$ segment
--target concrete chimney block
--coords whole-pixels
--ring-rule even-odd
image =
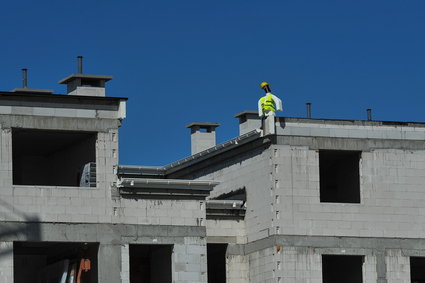
[[[258,111],[243,111],[235,115],[235,118],[239,118],[239,135],[242,135],[251,131],[257,129],[261,127],[261,119],[258,115]]]
[[[213,147],[216,145],[216,133],[215,128],[221,125],[219,123],[199,122],[194,122],[186,126],[186,127],[191,129],[191,151],[192,155]]]

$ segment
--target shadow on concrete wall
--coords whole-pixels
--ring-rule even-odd
[[[40,225],[40,220],[38,216],[34,215],[30,215],[18,209],[9,203],[4,201],[0,199],[0,207],[2,207],[11,215],[15,216],[16,220],[10,221],[5,221],[0,223],[0,259],[13,253],[13,246],[9,247],[2,247],[1,242],[29,241],[42,241]]]

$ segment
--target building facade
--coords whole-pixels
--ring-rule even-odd
[[[237,114],[241,130],[238,137],[218,145],[214,142],[217,123],[191,123],[192,156],[162,167],[118,165],[118,130],[125,115],[126,98],[105,97],[105,85],[112,77],[78,73],[67,77],[59,82],[68,85],[67,95],[54,94],[50,91],[24,88],[0,93],[0,181],[0,282],[74,282],[78,276],[83,283],[188,282],[314,282],[318,283],[349,282],[425,282],[425,123],[310,119],[277,117],[272,132],[261,131],[261,121],[255,112],[247,111]]]

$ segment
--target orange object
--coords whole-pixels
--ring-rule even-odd
[[[82,271],[87,272],[91,269],[91,261],[88,259],[84,259],[83,257],[80,261],[80,264],[77,277],[77,282],[75,283],[81,283],[81,277]]]

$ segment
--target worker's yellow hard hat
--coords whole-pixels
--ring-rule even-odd
[[[266,86],[269,86],[269,83],[265,82],[262,82],[260,85],[260,86],[263,90]]]

